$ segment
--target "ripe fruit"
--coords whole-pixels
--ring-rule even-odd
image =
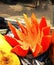
[[[12,48],[9,44],[5,39],[3,35],[0,34],[0,50],[4,51],[8,53],[9,53]]]
[[[16,54],[10,52],[8,53],[5,52],[0,50],[0,65],[20,65],[20,62]]]
[[[47,25],[45,17],[42,17],[41,21],[40,22],[40,23],[37,22],[36,17],[34,14],[32,14],[30,19],[28,18],[26,14],[24,14],[24,21],[25,19],[24,23],[25,21],[25,26],[19,22],[17,22],[18,26],[19,24],[20,30],[15,27],[9,22],[8,21],[8,25],[10,29],[14,35],[14,38],[17,39],[18,43],[18,45],[15,45],[12,49],[11,51],[15,53],[20,56],[26,56],[30,50],[32,54],[35,58],[36,57],[45,52],[46,52],[50,45],[51,39],[50,31],[50,27]],[[8,36],[5,36],[6,40],[9,42]],[[12,44],[12,42],[10,39],[10,44]],[[13,45],[14,45],[14,44],[13,43]],[[19,46],[19,44],[20,44],[20,45]]]
[[[6,41],[4,36],[0,34],[0,65],[20,65],[20,63],[19,59],[17,55],[11,52],[12,46],[11,48],[10,44]]]

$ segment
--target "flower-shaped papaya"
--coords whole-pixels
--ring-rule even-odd
[[[32,54],[34,57],[37,57],[38,55],[43,53],[46,52],[50,45],[51,40],[50,29],[50,28],[47,24],[45,17],[42,17],[41,21],[40,22],[40,23],[37,22],[36,17],[34,14],[34,12],[29,19],[25,13],[24,16],[24,21],[25,19],[24,23],[25,21],[25,26],[19,22],[17,21],[18,26],[19,24],[20,29],[18,29],[9,22],[8,21],[8,25],[14,36],[14,38],[10,37],[6,35],[5,36],[6,40],[10,43],[11,46],[13,46],[13,48],[14,49],[10,50],[18,55],[23,57],[27,55],[30,50]]]

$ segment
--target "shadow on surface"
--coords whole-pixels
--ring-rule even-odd
[[[18,16],[22,16],[24,12],[25,13],[28,14],[29,17],[33,11],[37,16],[38,18],[42,18],[40,17],[44,16],[48,19],[50,19],[52,16],[52,8],[51,4],[49,4],[47,9],[44,9],[40,7],[34,8],[25,6],[26,3],[24,2],[25,3],[19,2],[15,5],[11,5],[2,3],[0,3],[0,16],[5,17]],[[28,3],[30,6],[34,4]]]

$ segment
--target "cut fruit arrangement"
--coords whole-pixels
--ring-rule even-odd
[[[51,41],[50,28],[47,24],[45,17],[42,17],[41,21],[39,22],[41,23],[38,23],[35,15],[34,14],[33,12],[30,18],[27,18],[29,17],[25,14],[23,15],[24,17],[25,22],[24,20],[25,24],[26,25],[21,24],[19,21],[15,22],[19,25],[19,29],[18,29],[9,22],[8,21],[8,25],[14,36],[15,37],[11,37],[7,35],[5,35],[6,42],[7,40],[8,42],[12,47],[11,52],[12,52],[18,55],[19,56],[25,57],[30,51],[34,58],[35,57],[36,57],[42,54],[47,51],[50,45]]]

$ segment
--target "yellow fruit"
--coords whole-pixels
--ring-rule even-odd
[[[1,33],[0,36],[2,39],[5,39],[3,35]]]
[[[15,54],[10,52],[11,53],[6,53],[2,51],[0,51],[0,65],[20,65],[20,63],[19,59]]]
[[[12,47],[11,47],[7,41],[5,40],[4,36],[0,34],[0,65],[20,65],[20,63],[19,59],[17,55],[11,52]]]
[[[4,51],[9,53],[12,48],[9,44],[5,39],[3,35],[0,34],[0,50]]]

